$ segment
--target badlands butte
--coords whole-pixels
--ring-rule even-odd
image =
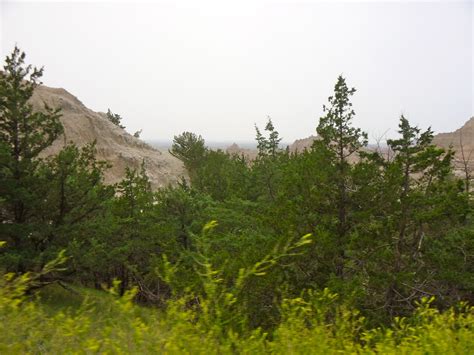
[[[126,167],[133,169],[139,169],[143,161],[153,189],[175,183],[181,176],[187,175],[181,162],[167,151],[160,151],[130,134],[107,119],[105,113],[95,112],[89,109],[73,95],[61,88],[52,88],[42,85],[37,87],[31,99],[31,103],[34,109],[41,110],[46,102],[49,107],[60,108],[62,116],[60,119],[64,128],[64,133],[50,146],[42,152],[43,157],[57,154],[67,142],[72,142],[80,147],[95,141],[98,160],[108,161],[113,166],[105,171],[104,178],[106,183],[113,184],[121,181],[125,174]]]
[[[41,155],[48,156],[57,154],[66,143],[72,142],[80,147],[95,141],[98,159],[108,161],[112,165],[105,173],[105,183],[112,184],[120,182],[125,175],[125,168],[138,169],[144,161],[147,174],[154,189],[174,183],[186,176],[186,172],[181,162],[166,150],[160,150],[133,136],[107,119],[105,113],[91,111],[77,98],[64,89],[60,88],[52,88],[42,85],[36,88],[31,100],[31,104],[35,110],[41,110],[46,103],[49,107],[60,108],[62,114],[61,121],[64,127],[64,133],[49,147]],[[434,139],[434,143],[441,147],[446,148],[452,147],[456,152],[455,164],[458,170],[462,169],[463,161],[467,161],[470,168],[474,170],[474,116],[455,132],[437,134]],[[297,140],[289,146],[290,152],[301,151],[310,147],[312,143],[318,137],[310,136],[310,137]],[[242,154],[250,160],[256,157],[256,150],[241,148],[234,143],[225,150],[230,154]]]

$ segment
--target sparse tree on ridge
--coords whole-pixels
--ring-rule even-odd
[[[123,129],[125,129],[125,126],[121,125],[122,117],[118,114],[112,113],[112,112],[109,108],[106,114],[107,119],[114,124]]]
[[[142,129],[141,129],[137,131],[132,135],[136,138],[140,138],[141,132],[142,134]]]

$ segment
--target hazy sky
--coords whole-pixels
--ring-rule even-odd
[[[271,117],[286,142],[313,134],[324,104],[331,93],[337,76],[342,73],[358,91],[353,99],[356,112],[355,123],[375,138],[390,128],[389,137],[394,135],[401,112],[421,127],[431,126],[435,131],[452,131],[474,115],[474,6],[472,1],[408,2],[354,2],[223,0],[132,2],[25,2],[0,0],[0,53],[3,59],[16,43],[26,52],[28,62],[45,66],[44,84],[65,88],[93,110],[104,111],[110,108],[124,117],[124,123],[131,133],[142,127],[144,139],[169,139],[185,130],[197,132],[210,141],[247,141],[255,138],[254,123],[264,127],[267,114]]]

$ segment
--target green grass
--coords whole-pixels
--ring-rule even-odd
[[[68,309],[73,311],[79,309],[84,302],[89,301],[99,306],[107,303],[113,301],[113,296],[102,290],[98,290],[79,286],[70,284],[65,284],[65,288],[56,282],[43,288],[37,294],[38,299],[45,311],[47,311],[50,315],[61,311],[65,311]]]

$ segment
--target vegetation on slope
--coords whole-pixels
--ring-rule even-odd
[[[191,298],[182,298],[168,301],[165,309],[161,310],[140,307],[132,302],[136,288],[126,292],[122,297],[118,297],[119,287],[117,283],[106,293],[75,287],[67,290],[50,285],[41,292],[37,301],[28,300],[23,292],[29,281],[26,275],[15,279],[3,280],[0,292],[0,353],[182,353],[210,354],[233,353],[272,353],[276,354],[313,353],[323,353],[444,354],[449,353],[470,354],[474,349],[474,308],[463,305],[441,312],[432,307],[432,299],[423,298],[418,304],[411,317],[395,318],[390,326],[372,328],[367,325],[367,321],[358,311],[338,305],[337,296],[326,289],[322,291],[309,291],[296,298],[282,300],[280,304],[281,320],[274,329],[267,331],[260,328],[235,331],[226,321],[244,316],[237,311],[224,308],[221,296],[230,299],[236,295],[231,293],[222,294],[210,293],[200,299],[200,305],[191,305]],[[219,282],[211,277],[204,280],[206,289],[219,288]]]
[[[175,138],[171,153],[183,161],[189,172],[190,180],[153,192],[145,169],[127,170],[126,178],[116,185],[104,185],[103,176],[109,164],[96,159],[94,144],[81,149],[70,143],[56,157],[40,158],[40,153],[61,131],[59,111],[47,108],[41,113],[34,112],[28,102],[42,72],[24,64],[25,55],[15,48],[0,75],[0,239],[4,244],[0,254],[0,268],[5,277],[0,291],[1,341],[2,352],[213,352],[372,352],[443,353],[449,350],[472,353],[474,274],[474,232],[470,184],[457,178],[452,171],[453,152],[438,148],[432,142],[434,132],[413,127],[405,117],[400,117],[399,138],[388,141],[389,151],[366,153],[366,134],[353,126],[354,111],[350,99],[355,93],[340,76],[317,127],[320,139],[302,153],[279,149],[280,136],[270,119],[263,132],[257,128],[258,157],[253,161],[207,148],[202,137],[188,131]],[[85,301],[84,305],[55,310],[40,291],[53,285],[76,289],[80,287],[112,290],[113,299]]]

